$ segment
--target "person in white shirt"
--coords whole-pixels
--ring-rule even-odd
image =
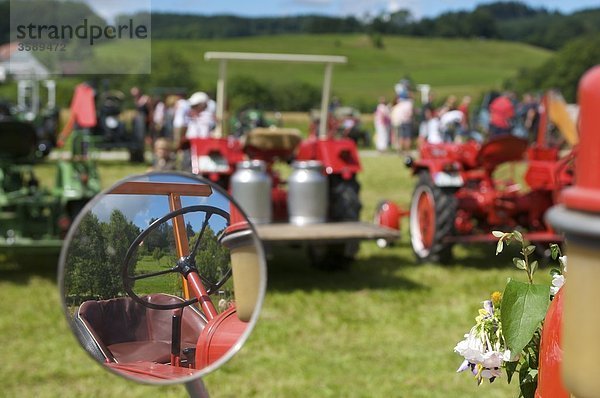
[[[406,151],[410,150],[412,143],[412,127],[413,107],[413,103],[408,94],[403,94],[399,99],[392,109],[390,115],[391,123],[394,134],[392,135],[394,148],[402,151]]]
[[[178,144],[178,149],[182,151],[182,167],[185,171],[191,167],[191,160],[189,148],[189,140],[197,138],[209,138],[215,126],[215,118],[214,113],[207,109],[211,100],[205,92],[196,92],[187,100],[181,99],[176,103],[173,123],[175,139]]]
[[[459,110],[451,110],[446,112],[440,116],[440,129],[446,142],[452,142],[461,138],[465,136],[465,121],[463,112]]]
[[[424,108],[424,119],[420,126],[419,137],[419,144],[421,145],[425,142],[432,144],[439,144],[445,141],[440,130],[440,121],[434,114],[433,110],[430,108]]]
[[[173,124],[173,129],[174,141],[179,148],[182,143],[182,139],[184,135],[187,124],[187,115],[190,109],[190,105],[187,99],[180,97],[175,103],[174,107]]]
[[[389,145],[390,123],[390,110],[388,106],[384,97],[380,97],[378,106],[375,111],[374,118],[375,135],[376,135],[375,141],[376,149],[380,152],[386,151]]]
[[[215,126],[214,113],[209,110],[208,107],[210,99],[206,93],[202,92],[195,92],[188,100],[189,105],[190,107],[187,113],[187,122],[186,139],[199,138],[210,138],[210,133]]]

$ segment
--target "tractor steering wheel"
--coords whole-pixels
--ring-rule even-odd
[[[198,273],[195,258],[205,231],[211,216],[216,215],[226,220],[229,225],[229,214],[221,209],[212,206],[202,205],[195,205],[186,207],[171,212],[151,223],[149,227],[140,233],[134,240],[129,247],[126,253],[122,269],[122,277],[125,291],[133,300],[148,308],[159,310],[167,310],[185,307],[198,302],[199,298],[197,297],[174,304],[156,304],[144,300],[135,293],[133,289],[134,284],[138,280],[154,277],[171,273],[179,273],[185,278],[191,272],[195,272],[200,278],[208,294],[214,293],[228,280],[231,275],[231,269],[230,267],[220,280],[216,282],[212,282]],[[131,265],[133,255],[140,245],[149,234],[171,219],[178,216],[193,212],[205,212],[205,217],[202,226],[197,236],[197,239],[189,255],[180,258],[173,267],[165,270],[146,274],[134,275]]]

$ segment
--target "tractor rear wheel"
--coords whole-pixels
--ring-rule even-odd
[[[333,175],[329,177],[329,221],[333,222],[354,221],[358,221],[362,205],[359,198],[360,185],[354,176],[350,179],[346,180],[338,175]],[[344,270],[348,269],[358,251],[359,247],[358,242],[344,242],[346,243],[313,244],[308,246],[308,252],[311,263],[316,268],[328,271]]]
[[[419,262],[437,262],[446,263],[452,259],[452,243],[445,242],[445,238],[453,235],[457,206],[457,200],[454,194],[454,190],[441,188],[434,184],[429,172],[421,172],[413,194],[410,209],[410,232],[412,249]]]

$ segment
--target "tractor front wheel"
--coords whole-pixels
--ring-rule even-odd
[[[410,210],[410,231],[412,248],[419,262],[449,262],[452,258],[452,243],[447,242],[445,238],[453,235],[457,205],[457,201],[453,190],[445,189],[435,186],[429,173],[423,171],[419,176],[418,182],[413,193]]]

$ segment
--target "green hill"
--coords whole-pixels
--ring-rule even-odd
[[[397,36],[382,36],[383,48],[377,48],[369,36],[358,34],[330,34],[324,35],[286,35],[210,40],[152,40],[152,74],[148,76],[130,76],[107,75],[111,88],[127,91],[133,84],[140,85],[148,91],[156,87],[186,87],[188,91],[199,90],[214,92],[218,66],[216,62],[208,62],[203,59],[205,51],[241,51],[344,55],[348,57],[348,64],[334,67],[333,94],[339,97],[344,104],[356,106],[367,112],[372,109],[381,95],[392,98],[394,84],[408,75],[415,84],[430,83],[438,101],[451,94],[475,96],[492,88],[500,88],[505,80],[514,76],[522,69],[538,67],[551,57],[552,52],[520,43],[478,39],[417,38]],[[272,86],[287,90],[302,90],[302,84],[308,84],[320,92],[324,69],[321,65],[245,62],[231,62],[228,67],[230,83],[237,77],[252,77],[267,87]],[[96,46],[99,62],[131,62],[130,43],[124,42]],[[58,81],[60,106],[69,106],[73,84],[87,77],[72,76]],[[0,97],[16,98],[16,87],[5,85],[0,87]],[[235,92],[229,90],[230,99],[235,97]]]
[[[376,48],[367,35],[290,35],[286,36],[268,36],[234,39],[186,41],[182,40],[153,40],[153,68],[171,67],[168,59],[160,60],[160,55],[175,50],[190,63],[197,89],[211,90],[215,87],[218,63],[204,61],[203,55],[207,51],[238,51],[327,54],[348,56],[348,65],[334,67],[333,91],[344,103],[358,105],[374,105],[379,95],[393,96],[393,85],[407,75],[416,83],[426,83],[432,86],[438,99],[450,95],[477,94],[488,89],[500,87],[503,81],[513,76],[522,68],[539,66],[553,54],[546,50],[522,44],[488,40],[468,39],[427,39],[390,36],[383,36],[383,48]],[[262,82],[275,85],[298,81],[320,87],[323,71],[323,66],[268,63],[239,62],[228,64],[229,76],[251,76]]]

